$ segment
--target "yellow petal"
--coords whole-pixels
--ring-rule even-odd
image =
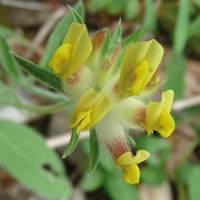
[[[167,112],[163,111],[159,117],[155,125],[154,130],[156,130],[161,136],[166,137],[170,136],[174,130],[175,128],[175,123],[172,116]]]
[[[146,116],[146,129],[148,134],[151,134],[153,132],[155,124],[160,115],[163,108],[161,103],[159,102],[150,102],[147,107]]]
[[[164,49],[163,48],[157,41],[153,39],[153,40],[150,41],[151,43],[149,47],[148,51],[144,59],[148,62],[149,68],[149,73],[145,77],[143,83],[146,86],[153,76],[157,69],[162,59],[164,53]]]
[[[146,129],[148,133],[154,132],[152,131],[155,130],[160,133],[163,137],[167,137],[172,133],[175,128],[175,123],[171,115],[170,116],[170,112],[172,105],[174,94],[175,93],[171,90],[169,90],[162,93],[162,98],[161,102],[150,102],[147,107],[146,120]]]
[[[134,163],[133,160],[133,156],[131,152],[125,152],[125,153],[121,155],[118,159],[115,160],[115,164],[122,167],[126,165],[130,165]]]
[[[141,91],[147,85],[144,85],[144,80],[148,73],[149,68],[148,64],[146,60],[144,60],[132,73],[128,79],[127,83],[125,80],[124,83],[129,84],[127,86],[127,88],[121,88],[123,87],[123,83],[121,84],[120,85],[120,90],[123,91],[121,92],[126,91],[126,95],[127,94],[130,96],[134,95],[138,95]]]
[[[139,167],[135,164],[130,164],[132,165],[124,166],[122,169],[122,174],[123,178],[127,183],[131,184],[135,184],[139,183],[140,173]]]
[[[64,79],[68,77],[74,73],[80,66],[80,65],[84,63],[91,53],[92,49],[92,44],[90,39],[85,25],[83,24],[76,23],[72,23],[63,42],[63,44],[64,44],[68,43],[72,45],[71,57],[70,58],[68,66],[64,72],[64,73],[62,76],[63,80]]]
[[[162,102],[163,108],[166,112],[170,113],[173,101],[174,95],[174,91],[172,90],[168,90],[164,92],[162,92]]]
[[[91,110],[86,110],[88,111],[83,111],[79,112],[77,117],[75,121],[72,123],[70,128],[77,126],[77,131],[79,134],[80,130],[86,129],[84,128],[87,127],[91,122]]]
[[[161,61],[164,51],[161,45],[155,40],[149,40],[151,41],[144,42],[140,42],[136,43],[129,47],[125,54],[124,59],[122,65],[122,70],[120,75],[119,84],[120,85],[126,84],[124,83],[127,82],[127,79],[140,64],[145,61],[148,65],[148,73],[141,75],[140,78],[142,78],[142,84],[139,92],[146,86],[153,76],[157,68]],[[120,89],[124,89],[123,87]]]
[[[92,127],[95,124],[105,116],[111,109],[113,105],[113,104],[110,100],[104,93],[100,93],[100,95],[101,95],[96,103],[93,108],[92,123]]]
[[[136,154],[133,158],[134,163],[138,164],[146,160],[147,159],[149,159],[147,158],[151,155],[150,154],[148,151],[144,150],[138,150],[136,153]]]
[[[73,111],[70,117],[70,128],[77,127],[78,130],[85,130],[89,129],[93,126],[99,121],[109,112],[112,107],[112,103],[109,99],[103,92],[99,93],[94,91],[94,89],[89,89],[80,99]]]
[[[52,57],[50,61],[49,62],[49,67],[52,68],[55,73],[59,73],[63,71],[68,65],[70,57],[71,45],[67,43],[62,45],[55,51],[55,52]]]

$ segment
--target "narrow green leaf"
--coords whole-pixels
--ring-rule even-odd
[[[65,170],[63,165],[60,159],[54,151],[48,147],[47,147],[45,139],[36,131],[24,125],[19,124],[1,119],[0,124],[0,164],[14,177],[20,182],[33,191],[43,196],[46,196],[50,198],[63,198],[69,196],[71,193],[71,187],[65,174]]]
[[[5,39],[0,34],[0,62],[9,76],[10,76],[11,79],[15,81],[19,81],[21,78],[21,74],[18,68],[17,69],[17,64],[13,58],[10,54],[10,52],[9,54],[10,49]]]
[[[35,77],[40,81],[46,84],[50,87],[59,91],[62,91],[62,83],[60,79],[51,71],[41,67],[38,65],[12,52],[11,53],[15,58],[16,60],[25,71],[29,73]]]
[[[122,41],[122,48],[130,44],[140,41],[141,38],[144,31],[144,29],[145,28],[141,27],[139,29],[134,32],[134,33],[130,35]]]
[[[191,200],[195,200],[200,199],[199,187],[200,173],[200,168],[199,166],[195,166],[191,171],[191,172],[188,177],[189,180],[188,181],[189,198]]]
[[[76,129],[74,127],[72,130],[71,137],[70,141],[65,150],[62,157],[63,159],[65,158],[73,152],[77,145],[78,144],[79,134],[78,134]]]
[[[44,53],[41,59],[40,64],[42,66],[47,67],[48,65],[48,63],[56,49],[61,45],[64,38],[71,24],[74,20],[73,15],[71,10],[70,12],[65,15],[59,22],[52,32],[50,36]],[[84,7],[82,2],[80,0],[73,9],[84,19]]]
[[[75,21],[78,23],[84,24],[84,20],[83,19],[77,11],[70,6],[68,6],[70,10],[72,13],[74,20]]]
[[[115,31],[113,35],[109,44],[108,51],[109,52],[113,50],[116,46],[117,42],[120,42],[121,40],[122,34],[121,19],[120,19],[117,26]]]
[[[156,27],[156,19],[155,10],[154,1],[152,0],[145,0],[145,10],[143,22],[144,24],[144,32],[146,33],[150,33],[154,32],[154,31]]]
[[[99,159],[99,144],[96,131],[93,127],[91,130],[90,128],[90,174],[94,171],[97,166]]]
[[[189,27],[189,23],[190,7],[190,1],[186,0],[182,0],[178,1],[180,2],[177,19],[174,32],[174,46],[173,48],[175,53],[179,53],[183,52],[184,49],[187,41]]]
[[[66,108],[68,104],[68,101],[59,101],[61,102],[51,105],[45,105],[39,106],[41,105],[36,105],[28,103],[17,102],[9,103],[12,105],[19,108],[20,109],[26,109],[28,111],[40,113],[46,114],[51,113],[53,113],[57,111],[62,110]]]
[[[48,90],[45,88],[43,88],[40,86],[33,85],[28,82],[29,80],[24,79],[24,80],[21,85],[24,89],[26,89],[30,92],[36,95],[52,101],[58,101],[58,102],[62,101],[66,101],[68,98],[67,96],[63,94],[59,94],[56,92]]]
[[[167,66],[166,73],[166,81],[165,88],[168,89],[173,89],[175,92],[175,99],[179,99],[183,97],[184,90],[184,86],[185,80],[184,81],[185,75],[185,67],[186,63],[185,62],[185,58],[183,54],[173,54],[171,58],[170,62]]]

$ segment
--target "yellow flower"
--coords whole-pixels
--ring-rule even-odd
[[[125,54],[124,59],[122,63],[122,70],[120,76],[119,83],[119,87],[121,95],[126,96],[138,95],[147,85],[153,76],[156,71],[157,68],[161,61],[164,51],[162,46],[155,40],[149,40],[151,41],[143,42],[139,42],[132,45],[128,48]]]
[[[140,173],[140,171],[138,165],[140,163],[147,159],[150,155],[148,151],[142,150],[139,150],[134,157],[131,152],[127,152],[123,154],[116,160],[115,159],[115,164],[118,166],[122,167],[122,174],[123,178],[127,183],[134,184],[139,183]]]
[[[153,131],[154,130],[158,132],[161,136],[166,137],[170,136],[173,131],[174,131],[175,127],[175,123],[172,116],[171,117],[170,112],[172,105],[174,94],[173,90],[169,90],[162,93],[162,98],[161,102],[150,102],[147,107],[146,120],[146,129],[148,134],[152,133]]]
[[[92,45],[91,41],[87,32],[86,26],[83,24],[76,23],[72,23],[69,29],[61,46],[56,50],[51,59],[49,62],[49,67],[52,68],[55,73],[59,75],[62,79],[65,79],[72,75],[80,66],[84,63],[91,53],[92,49]]]
[[[95,92],[94,89],[89,89],[80,99],[77,105],[72,112],[70,119],[70,128],[72,128],[76,127],[78,133],[82,130],[87,130],[94,126],[97,122],[101,120],[111,109],[112,107],[112,103],[106,95],[102,92]]]

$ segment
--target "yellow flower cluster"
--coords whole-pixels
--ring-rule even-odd
[[[146,131],[148,135],[156,131],[163,137],[168,137],[174,130],[175,124],[170,112],[173,100],[174,92],[170,90],[163,92],[161,102],[150,102],[145,105],[146,97],[153,92],[159,87],[161,82],[159,78],[158,68],[164,53],[163,47],[155,40],[134,43],[122,48],[119,41],[117,42],[114,50],[106,55],[102,55],[102,48],[105,48],[106,36],[106,30],[96,32],[90,40],[85,24],[72,23],[61,46],[55,52],[49,62],[49,66],[61,79],[65,87],[65,92],[71,99],[69,115],[70,128],[76,128],[78,133],[83,130],[88,130],[93,127],[96,129],[98,136],[106,145],[115,159],[115,164],[121,167],[124,180],[129,183],[134,184],[139,182],[140,173],[138,165],[149,157],[149,153],[144,150],[139,150],[134,157],[130,149],[127,144],[125,136],[128,128],[136,131]]]

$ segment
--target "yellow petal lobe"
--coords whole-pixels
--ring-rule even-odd
[[[95,92],[94,89],[89,89],[80,99],[73,111],[70,117],[70,128],[78,127],[77,128],[77,132],[79,132],[82,130],[87,130],[94,126],[97,122],[101,120],[111,109],[112,107],[112,103],[108,97],[102,92]]]
[[[171,90],[169,90],[162,93],[162,97],[161,102],[150,102],[147,107],[146,118],[146,129],[148,134],[152,133],[154,130],[158,132],[161,136],[166,137],[170,136],[173,131],[174,131],[175,127],[175,123],[173,118],[170,114],[170,112],[172,105],[174,94],[175,93]]]
[[[69,63],[69,65],[68,69],[64,72],[63,76],[63,80],[64,79],[68,77],[74,73],[80,66],[80,65],[84,63],[91,53],[92,51],[92,43],[87,31],[85,24],[73,23],[72,23],[63,42],[63,44],[68,43],[72,45],[72,51]]]
[[[141,90],[143,90],[145,86],[144,81],[144,80],[148,73],[149,68],[148,64],[146,60],[144,60],[133,72],[129,78],[128,87],[127,85],[126,94],[127,92],[128,96],[137,95],[139,94]]]
[[[144,150],[139,150],[138,152],[137,150],[136,156],[133,156],[131,152],[126,152],[120,156],[120,157],[115,160],[115,163],[116,165],[121,167],[122,169],[122,174],[123,178],[127,183],[134,184],[139,183],[140,173],[140,172],[139,168],[137,164],[141,163],[142,162],[147,159],[150,155],[149,152],[148,152]]]
[[[53,71],[57,74],[61,73],[68,65],[70,57],[70,55],[71,45],[69,43],[65,43],[67,44],[62,45],[56,50],[49,63],[49,67],[53,69]]]
[[[124,59],[122,63],[122,70],[120,76],[119,83],[120,91],[122,95],[127,94],[127,96],[138,95],[147,85],[152,78],[158,67],[160,63],[163,56],[164,51],[162,46],[155,40],[152,40],[144,42],[139,42],[132,45],[128,48],[125,54]],[[134,76],[132,75],[136,76],[130,81],[130,76]]]
[[[87,59],[91,53],[92,51],[92,43],[88,34],[86,26],[83,24],[76,23],[72,23],[69,28],[69,29],[61,46],[56,50],[51,59],[49,62],[49,66],[53,69],[53,71],[59,75],[61,79],[65,79],[71,76]]]
[[[125,181],[130,184],[137,184],[139,183],[140,173],[139,167],[135,164],[130,164],[132,165],[124,166],[122,169],[122,176]]]

